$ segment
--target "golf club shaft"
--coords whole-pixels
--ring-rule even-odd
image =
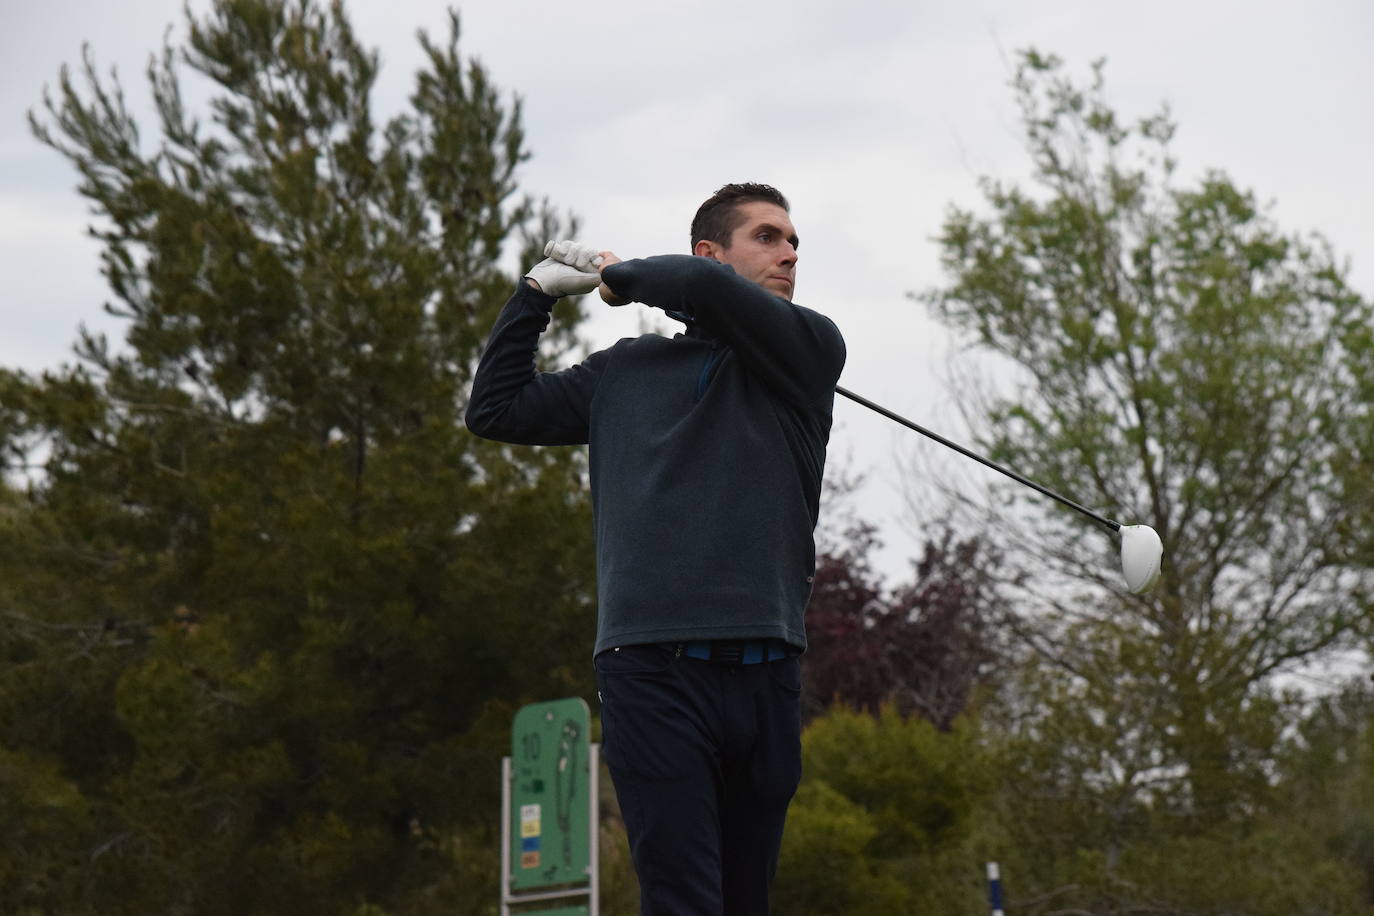
[[[912,430],[930,438],[1059,502],[1081,513],[1116,532],[1120,530],[1120,524],[1101,515],[1001,465],[975,453],[964,447],[841,386],[836,386],[836,392]]]

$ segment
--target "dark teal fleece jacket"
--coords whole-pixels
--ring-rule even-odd
[[[670,339],[653,334],[624,339],[567,370],[538,373],[534,356],[556,300],[522,283],[497,320],[475,374],[466,420],[469,430],[484,438],[529,445],[588,444],[597,551],[599,607],[596,652],[621,645],[707,639],[775,638],[805,649],[804,616],[815,568],[814,537],[835,389],[845,358],[844,340],[829,318],[780,298],[710,258],[668,254],[607,267],[602,279],[619,295],[666,311],[687,322],[689,330]]]

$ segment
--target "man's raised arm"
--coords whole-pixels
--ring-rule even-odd
[[[465,419],[468,430],[484,438],[519,444],[544,445],[581,444],[588,442],[588,408],[600,373],[601,357],[595,353],[581,364],[558,372],[540,373],[535,366],[539,338],[548,325],[555,302],[564,295],[589,292],[601,281],[595,270],[595,251],[571,242],[548,243],[545,254],[558,255],[570,264],[550,257],[531,268],[498,317],[477,367]]]
[[[847,354],[843,339],[836,325],[827,317],[775,295],[758,284],[739,276],[732,267],[702,256],[664,255],[621,262],[603,251],[602,281],[612,295],[687,316],[732,346],[747,366],[788,401],[804,406],[832,396]]]

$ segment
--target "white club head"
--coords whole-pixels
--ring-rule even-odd
[[[1127,586],[1132,593],[1139,594],[1149,590],[1159,578],[1163,548],[1160,537],[1152,527],[1144,525],[1133,525],[1120,527],[1122,569]]]

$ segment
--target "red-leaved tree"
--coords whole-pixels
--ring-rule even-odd
[[[995,623],[1001,614],[992,573],[999,561],[977,537],[961,539],[946,525],[937,537],[926,541],[922,558],[913,564],[913,580],[888,591],[871,565],[870,554],[878,543],[873,525],[859,521],[849,526],[844,541],[819,555],[813,596],[807,611],[809,647],[804,659],[806,688],[802,706],[808,720],[836,702],[875,713],[883,703],[892,703],[905,715],[918,714],[945,731],[970,703],[979,687],[990,683],[1001,656]]]

